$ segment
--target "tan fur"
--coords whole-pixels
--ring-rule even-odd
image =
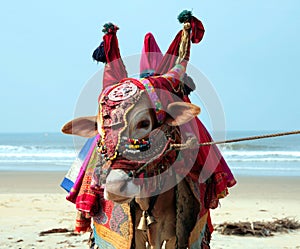
[[[175,249],[176,235],[175,229],[176,225],[175,194],[174,188],[173,188],[159,195],[157,198],[151,213],[155,217],[156,222],[150,225],[147,231],[141,231],[137,229],[140,219],[142,215],[142,211],[140,207],[136,205],[136,217],[135,224],[136,222],[135,233],[135,240],[136,248],[142,249],[146,249],[146,242],[148,242],[150,246],[150,249],[160,249],[164,241],[167,241],[167,245],[166,249]]]
[[[71,134],[80,136],[85,137],[93,137],[97,135],[97,117],[95,116],[90,116],[86,117],[83,117],[77,118],[65,124],[62,128],[62,132],[65,134]]]
[[[142,211],[147,211],[149,208],[149,202],[150,202],[149,198],[135,198],[136,203],[138,204]]]
[[[166,123],[172,126],[178,126],[187,123],[200,113],[201,109],[197,106],[193,104],[184,102],[175,102],[170,104],[169,104],[167,108],[167,116]]]

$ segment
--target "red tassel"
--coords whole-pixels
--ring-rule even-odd
[[[192,16],[190,21],[191,27],[191,39],[192,43],[199,43],[202,39],[204,35],[205,30],[203,25],[201,21],[196,18],[197,17]]]

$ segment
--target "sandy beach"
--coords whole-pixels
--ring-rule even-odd
[[[252,221],[273,221],[276,219],[281,219],[286,217],[300,220],[300,199],[298,194],[300,190],[300,177],[259,177],[255,176],[247,177],[237,177],[238,184],[230,190],[230,194],[220,202],[220,207],[212,211],[212,220],[214,224],[219,224],[225,222]],[[262,237],[258,238],[247,236],[248,237],[220,235],[217,231],[213,233],[211,247],[216,249],[225,248],[275,248],[300,248],[300,230],[284,234],[276,234],[271,237]]]
[[[56,228],[73,229],[76,211],[74,205],[65,200],[66,193],[59,186],[65,172],[0,172],[0,179],[0,248],[19,248],[23,249],[50,248],[56,249],[63,248],[88,248],[87,243],[89,234],[75,236],[70,233],[54,234],[39,236],[40,232]],[[300,220],[300,199],[298,195],[300,191],[300,177],[250,177],[237,177],[238,184],[230,190],[229,196],[221,201],[221,206],[212,211],[212,220],[215,225],[225,222],[240,221],[268,221],[288,217]],[[227,236],[214,231],[210,248],[300,248],[300,230],[264,238],[256,238],[249,236]]]

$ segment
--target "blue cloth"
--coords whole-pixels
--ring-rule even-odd
[[[70,192],[74,184],[79,173],[81,167],[87,155],[89,150],[93,143],[96,137],[94,137],[88,139],[78,154],[71,166],[68,172],[64,178],[60,186],[68,192]]]

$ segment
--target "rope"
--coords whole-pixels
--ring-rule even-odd
[[[190,31],[189,30],[191,26],[190,23],[185,23],[183,27],[182,33],[181,40],[179,48],[179,53],[178,57],[176,61],[176,64],[180,64],[185,58],[187,52],[189,40],[190,39],[189,34]]]
[[[209,142],[201,143],[196,144],[196,146],[207,146],[219,144],[223,144],[239,142],[244,141],[255,140],[269,138],[283,136],[300,134],[300,130],[295,131],[287,132],[270,134],[255,136],[247,137],[234,139],[219,141],[213,141]],[[191,148],[195,147],[195,139],[197,138],[191,138],[190,140],[189,138],[185,144],[171,144],[172,148],[178,150]]]

